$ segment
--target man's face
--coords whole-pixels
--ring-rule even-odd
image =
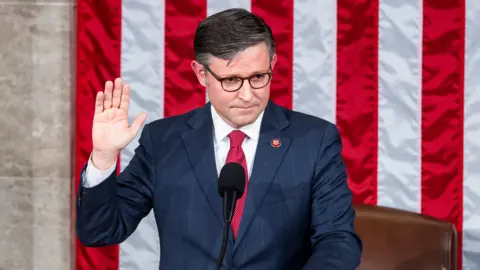
[[[209,100],[222,118],[232,127],[237,128],[253,123],[265,108],[268,102],[270,94],[270,82],[262,88],[256,89],[251,86],[248,80],[244,80],[242,86],[238,91],[230,92],[224,90],[220,81],[216,79],[212,72],[219,78],[229,78],[224,82],[224,86],[238,80],[230,78],[247,78],[256,75],[252,80],[253,86],[256,87],[255,80],[258,82],[263,78],[260,74],[271,72],[276,61],[275,55],[270,62],[267,46],[263,43],[251,47],[241,52],[230,61],[218,59],[212,56],[208,68],[211,72],[195,61],[192,62],[192,66],[201,84],[206,87]]]

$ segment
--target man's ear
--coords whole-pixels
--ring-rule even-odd
[[[275,65],[277,61],[277,56],[278,55],[274,54],[271,61],[271,69],[273,70]]]
[[[206,74],[204,66],[198,62],[194,60],[193,60],[191,64],[191,66],[200,84],[204,87],[206,87]]]

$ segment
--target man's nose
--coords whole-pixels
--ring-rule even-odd
[[[253,97],[253,90],[250,85],[248,80],[245,80],[243,84],[239,91],[238,97],[245,101],[250,101]]]

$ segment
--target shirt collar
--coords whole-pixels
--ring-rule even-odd
[[[214,129],[215,139],[218,142],[222,140],[229,135],[231,131],[236,129],[232,127],[223,120],[213,106],[211,106],[211,114],[213,122]],[[262,112],[257,118],[254,123],[245,126],[238,129],[246,134],[249,139],[258,140],[260,131],[261,124],[264,112]]]

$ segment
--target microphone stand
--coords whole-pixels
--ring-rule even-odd
[[[227,245],[230,226],[234,211],[237,199],[237,192],[235,191],[231,192],[225,191],[224,194],[223,215],[224,217],[224,228],[223,232],[222,245],[221,247],[219,256],[217,260],[216,266],[216,270],[220,270],[222,263],[226,250]],[[231,195],[233,196],[228,196]]]

